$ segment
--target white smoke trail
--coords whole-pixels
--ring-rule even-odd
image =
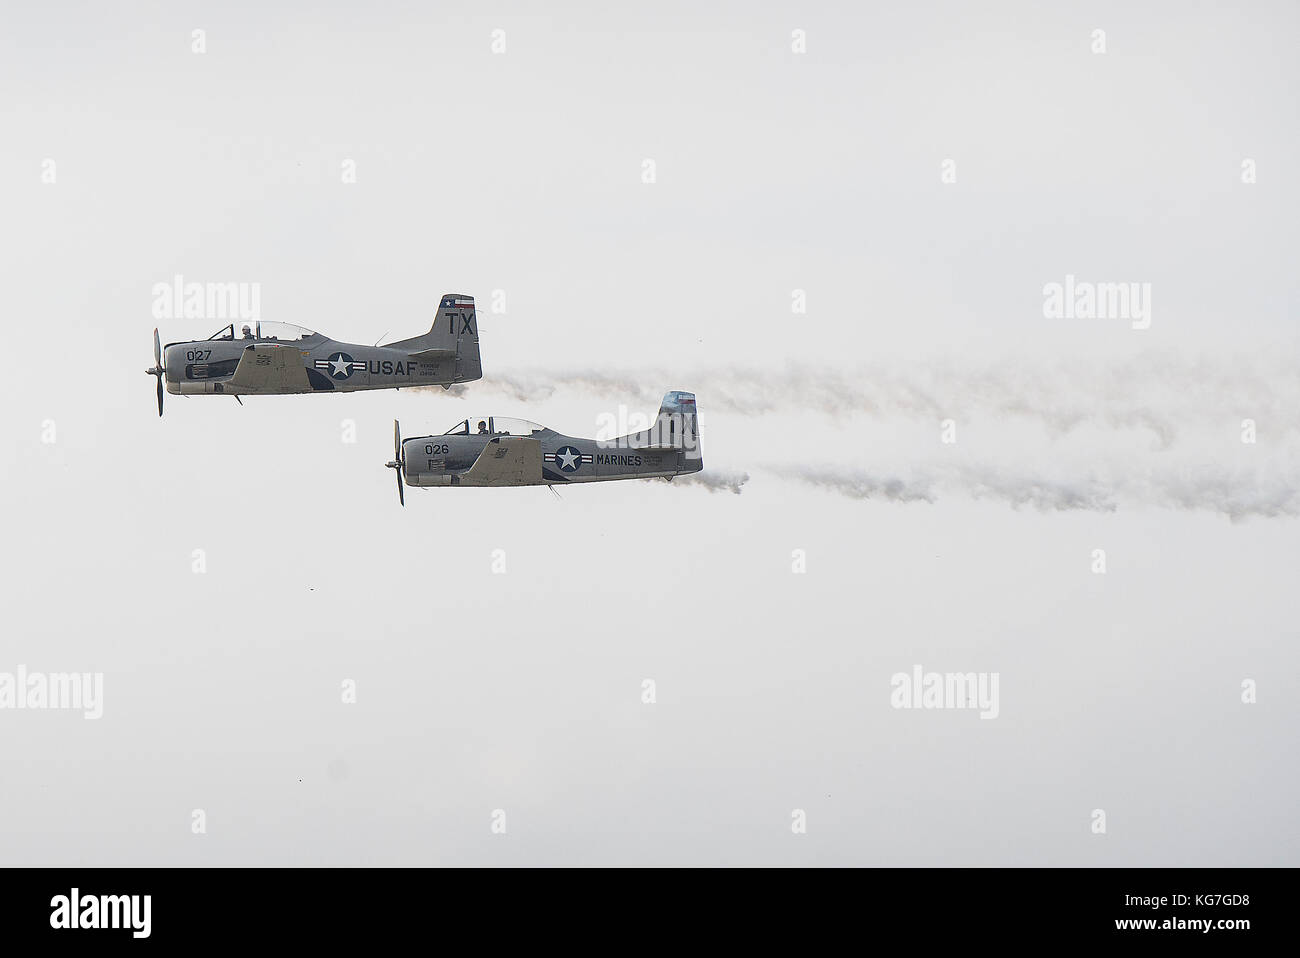
[[[929,467],[903,476],[778,466],[765,469],[782,478],[807,484],[851,498],[901,503],[938,501],[940,490],[974,499],[999,501],[1015,508],[1030,507],[1043,511],[1086,511],[1113,512],[1122,507],[1151,507],[1219,513],[1235,522],[1250,517],[1300,517],[1300,483],[1294,475],[1259,478],[1255,473],[1218,470],[1159,470],[1137,475],[1090,476],[1081,480],[1010,472],[982,466],[955,466]]]
[[[1143,429],[1152,432],[1161,448],[1171,445],[1180,429],[1245,417],[1264,423],[1277,435],[1300,432],[1300,364],[1295,356],[1198,359],[1146,354],[1114,363],[1077,358],[1049,363],[1005,360],[988,363],[878,363],[851,370],[792,365],[776,369],[741,367],[694,370],[599,371],[543,370],[492,371],[473,389],[496,390],[520,401],[544,399],[563,389],[655,407],[666,388],[690,388],[698,394],[702,412],[754,414],[811,411],[833,415],[912,416],[932,419],[985,417],[1031,419],[1058,436],[1088,423],[1111,429]]]
[[[1207,511],[1238,519],[1300,516],[1300,470],[1293,441],[1300,428],[1300,362],[1285,350],[1254,357],[1195,359],[1150,353],[1112,363],[1077,357],[1051,362],[976,361],[872,364],[853,370],[790,365],[783,368],[727,367],[692,372],[521,370],[493,373],[470,389],[502,392],[522,402],[543,399],[565,390],[654,408],[667,388],[690,388],[698,394],[702,418],[712,413],[745,415],[746,425],[762,429],[762,413],[820,413],[830,425],[838,416],[1030,423],[1045,429],[1051,444],[1043,452],[1057,474],[1040,475],[1028,459],[1024,432],[1011,432],[995,454],[987,430],[981,436],[983,456],[1012,457],[994,464],[938,464],[847,473],[839,467],[772,465],[763,471],[851,498],[903,503],[937,502],[942,494],[1049,511],[1099,511],[1149,507]],[[1134,459],[1133,446],[1085,432],[1075,449],[1057,441],[1083,425],[1112,431],[1141,430],[1151,433],[1160,452]],[[1253,473],[1205,464],[1232,455],[1241,428],[1241,448],[1260,448]],[[708,466],[689,482],[739,494],[749,475],[736,482],[721,477]],[[1246,446],[1246,418],[1259,426],[1260,446]],[[1181,463],[1170,458],[1174,444],[1188,447]],[[786,433],[781,440],[788,446],[800,437]]]
[[[710,492],[729,492],[737,495],[741,494],[743,485],[750,480],[749,473],[721,470],[711,470],[706,467],[704,471],[688,475],[679,476],[674,479],[672,484],[703,487]]]

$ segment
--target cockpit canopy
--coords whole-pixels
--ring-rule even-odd
[[[537,432],[543,431],[545,427],[529,421],[504,417],[478,416],[463,420],[443,434],[446,435],[492,435],[529,436]]]
[[[276,322],[251,321],[238,324],[229,324],[210,336],[208,340],[238,340],[284,342],[293,342],[307,339],[318,335],[314,331],[288,323]]]

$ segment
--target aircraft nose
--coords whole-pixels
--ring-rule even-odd
[[[165,378],[169,381],[174,382],[178,380],[185,365],[186,361],[183,349],[176,346],[168,346],[163,349],[163,365],[166,373]]]

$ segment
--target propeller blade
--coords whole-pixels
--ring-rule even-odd
[[[402,459],[402,452],[399,422],[394,420],[394,443],[395,455],[393,460],[386,463],[387,467],[395,470],[400,505],[404,506],[404,492],[403,483],[404,463]]]
[[[162,356],[158,329],[155,327],[153,340],[154,346],[155,364],[153,368],[146,370],[146,374],[155,375],[157,382],[157,400],[160,418],[163,413],[164,389],[163,381],[164,369],[161,362]]]

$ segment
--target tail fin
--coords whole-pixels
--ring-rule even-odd
[[[473,381],[482,377],[477,320],[473,296],[459,294],[443,294],[431,330],[424,335],[388,344],[389,348],[408,350],[415,358],[438,359],[456,358],[455,376],[457,381]]]
[[[623,437],[619,442],[634,448],[663,451],[677,451],[681,456],[683,471],[693,472],[702,469],[702,453],[699,436],[696,398],[694,393],[682,391],[669,391],[664,397],[654,424],[649,429]]]

